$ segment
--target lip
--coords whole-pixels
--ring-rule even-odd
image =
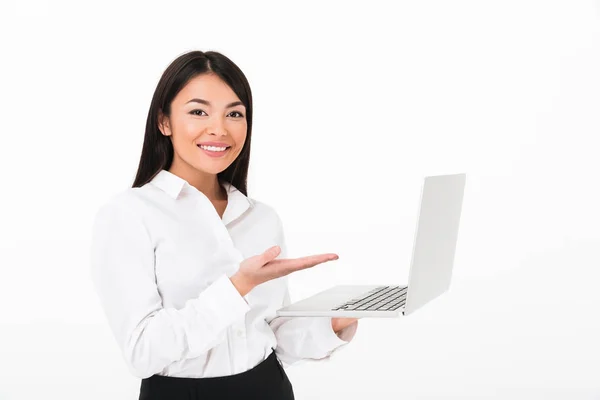
[[[198,144],[198,149],[208,156],[210,157],[217,158],[224,157],[230,151],[230,147],[223,151],[219,152],[215,152],[203,149]],[[224,146],[219,146],[222,147],[226,147]]]
[[[221,142],[202,142],[197,144],[198,145],[212,146],[219,147],[232,147],[229,144]]]

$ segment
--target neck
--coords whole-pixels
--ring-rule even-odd
[[[201,192],[212,202],[222,201],[227,199],[227,194],[224,188],[220,184],[216,174],[208,174],[192,168],[190,169],[183,170],[172,164],[168,171],[187,181],[192,186]]]

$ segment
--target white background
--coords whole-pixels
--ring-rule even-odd
[[[287,369],[298,399],[600,399],[600,235],[598,138],[600,134],[600,5],[598,1],[431,1],[303,2],[114,2],[3,2],[0,10],[1,42],[0,249],[0,400],[47,398],[56,399],[137,399],[140,381],[129,374],[105,321],[90,281],[88,255],[92,216],[104,200],[132,184],[139,159],[148,107],[159,77],[172,60],[188,50],[219,50],[239,65],[250,81],[255,101],[249,196],[273,205],[283,219],[291,257],[334,251],[341,259],[290,276],[294,301],[338,283],[405,283],[408,276],[419,195],[424,175],[467,172],[467,182],[451,291],[405,319],[361,319],[355,339],[327,363],[310,362]]]

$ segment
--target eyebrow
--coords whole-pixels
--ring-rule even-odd
[[[187,104],[191,102],[195,102],[211,106],[211,103],[208,101],[202,99],[194,98],[185,103]],[[230,108],[239,105],[245,105],[240,101],[236,101],[227,105],[226,108]]]

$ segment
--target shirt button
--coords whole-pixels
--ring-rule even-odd
[[[243,330],[237,330],[237,336],[241,338],[242,336],[243,338],[244,334]]]

